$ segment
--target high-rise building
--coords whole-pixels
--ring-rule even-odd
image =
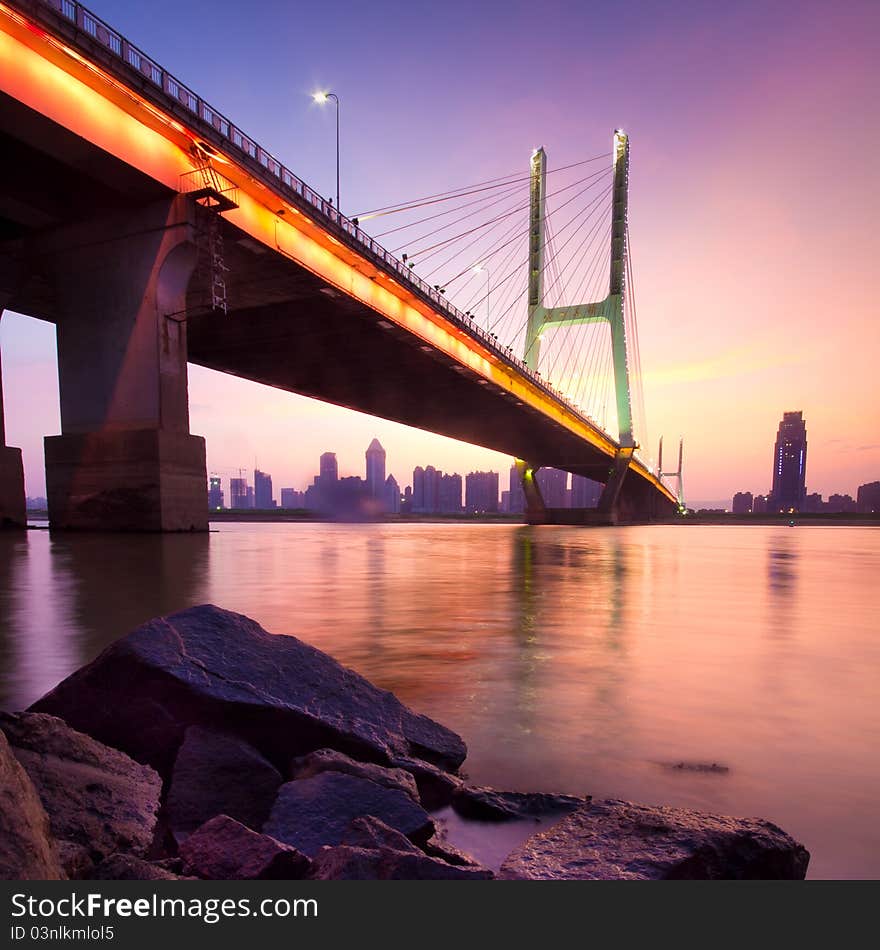
[[[383,491],[384,493],[384,507],[387,512],[393,514],[398,514],[401,509],[401,494],[400,487],[394,476],[389,474],[386,479]]]
[[[329,488],[338,481],[338,465],[335,453],[329,452],[321,454],[319,463],[320,483],[324,488]]]
[[[462,477],[458,474],[442,474],[439,481],[439,499],[438,510],[443,513],[452,514],[459,514],[462,509]]]
[[[385,491],[386,473],[386,452],[377,439],[373,438],[366,451],[366,486],[368,495],[372,498],[382,499]]]
[[[752,514],[765,514],[768,510],[768,500],[766,496],[762,495],[755,495],[753,499],[752,508]]]
[[[602,484],[584,476],[572,475],[571,496],[571,507],[575,509],[589,509],[597,507],[603,488]]]
[[[521,477],[515,464],[510,468],[509,479],[509,494],[508,511],[511,513],[522,513],[525,509],[525,501]]]
[[[224,504],[224,494],[221,485],[221,477],[212,475],[209,479],[208,502],[210,510],[219,510],[223,508]]]
[[[285,509],[294,509],[305,507],[304,497],[304,493],[291,488],[283,488],[280,490],[281,500],[281,507]]]
[[[429,513],[435,513],[440,511],[440,484],[442,476],[442,471],[438,470],[433,466],[430,465],[425,467],[424,478],[424,510]]]
[[[275,507],[273,496],[272,480],[270,475],[255,468],[254,473],[254,507],[257,509],[270,509]]]
[[[540,468],[536,475],[536,481],[540,490],[545,506],[549,508],[566,508],[566,493],[568,477],[567,472],[553,468]]]
[[[880,481],[877,481],[860,485],[857,492],[857,510],[862,513],[880,513]]]
[[[465,506],[467,511],[471,513],[498,512],[498,493],[499,481],[497,472],[472,472],[465,477]]]
[[[245,507],[249,509],[255,509],[255,496],[253,487],[248,485],[246,489]]]
[[[247,501],[248,489],[247,480],[241,476],[237,478],[230,478],[230,508],[235,509],[243,509],[248,507]]]
[[[829,496],[826,506],[826,510],[832,513],[855,513],[857,510],[857,501],[847,494],[838,494],[836,493]]]
[[[738,492],[733,496],[731,510],[733,514],[748,514],[752,512],[753,496],[751,492]]]
[[[421,466],[417,466],[413,472],[413,479],[411,503],[411,511],[417,513],[425,511],[424,500],[425,496],[424,491],[424,478],[425,474],[424,470]]]
[[[802,411],[784,412],[783,418],[779,426],[774,449],[772,489],[768,501],[768,508],[772,511],[793,511],[800,510],[806,494],[805,482],[806,474],[807,437]]]

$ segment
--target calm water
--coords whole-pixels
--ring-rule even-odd
[[[470,750],[465,767],[472,780],[506,788],[566,791],[772,818],[812,851],[811,877],[880,877],[880,621],[876,587],[880,569],[880,531],[872,528],[680,526],[590,530],[499,525],[222,525],[208,536],[51,536],[45,531],[0,535],[0,706],[25,707],[118,636],[149,617],[207,601],[248,614],[273,632],[297,634],[464,735]],[[679,761],[723,764],[728,774],[702,774],[668,768]]]

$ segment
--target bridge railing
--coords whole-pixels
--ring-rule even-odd
[[[102,46],[115,58],[140,75],[145,81],[145,87],[170,98],[192,117],[211,128],[213,132],[258,168],[258,173],[282,195],[286,192],[308,204],[328,223],[349,238],[356,246],[367,250],[372,258],[378,261],[429,300],[448,318],[478,340],[552,399],[562,404],[583,422],[607,438],[611,438],[597,422],[529,367],[491,334],[453,304],[436,288],[428,284],[352,221],[300,179],[281,162],[146,54],[76,0],[11,0],[28,11],[41,6],[52,9],[77,30]]]

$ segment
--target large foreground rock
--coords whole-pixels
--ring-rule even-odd
[[[153,769],[135,762],[127,755],[71,728],[61,720],[48,715],[33,713],[0,713],[0,728],[8,740],[14,754],[30,777],[49,817],[52,832],[57,840],[71,842],[85,849],[93,863],[118,852],[139,855],[145,853],[152,843],[161,792],[161,780]]]
[[[403,791],[382,786],[367,779],[339,772],[324,772],[312,778],[296,780],[283,785],[263,832],[293,846],[310,857],[314,856],[322,846],[341,844],[354,818],[373,816],[417,843],[425,842],[433,834],[434,826],[427,812]]]
[[[149,621],[109,647],[91,663],[71,675],[31,708],[60,717],[74,727],[151,765],[167,776],[187,726],[217,727],[242,737],[283,770],[292,757],[329,746],[358,758],[385,763],[396,757],[421,758],[447,769],[456,769],[466,757],[466,747],[458,734],[409,709],[395,697],[296,637],[269,634],[250,618],[208,605]]]
[[[309,873],[311,866],[309,859],[296,849],[267,835],[257,833],[226,815],[221,815],[212,819],[187,838],[180,847],[180,856],[187,872],[208,880],[284,880],[301,879]]]
[[[49,822],[39,798],[29,778],[13,754],[4,735],[0,731],[0,880],[57,880],[65,878],[49,827]]]
[[[763,820],[720,817],[684,809],[645,806],[611,800],[584,806],[545,831],[531,837],[505,860],[498,876],[508,879],[620,879],[643,880],[674,879],[804,879],[810,853],[775,825]]]
[[[260,829],[267,818],[283,779],[277,769],[254,748],[237,737],[199,726],[193,726],[188,729],[175,761],[165,807],[165,819],[168,826],[180,839],[217,815],[227,815],[251,828]]]

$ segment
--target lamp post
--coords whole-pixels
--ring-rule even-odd
[[[485,272],[487,277],[486,286],[487,318],[487,329],[488,331],[491,316],[490,309],[490,272],[489,268],[482,264],[479,264],[474,267],[474,273],[480,273]]]
[[[341,213],[340,202],[340,154],[339,131],[339,98],[334,92],[318,92],[313,95],[313,100],[320,105],[326,103],[328,99],[334,100],[336,107],[336,204],[337,212]]]

